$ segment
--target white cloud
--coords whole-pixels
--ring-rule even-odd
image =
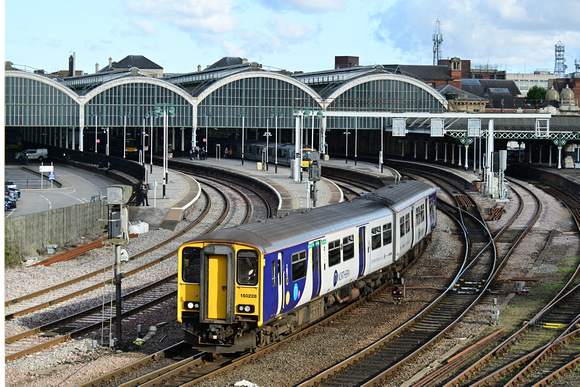
[[[129,12],[142,15],[156,19],[160,19],[188,31],[219,34],[235,30],[237,28],[239,21],[232,13],[232,6],[230,0],[126,0],[126,5]]]
[[[343,11],[346,7],[345,0],[290,0],[286,1],[274,0],[261,0],[261,2],[266,7],[272,9],[294,11],[306,13],[315,13],[333,11]]]
[[[288,2],[297,9],[305,12],[316,11],[341,11],[345,9],[345,4],[344,0],[292,0]]]
[[[157,36],[157,30],[155,25],[153,22],[146,20],[136,20],[131,22],[134,27],[134,29],[133,30],[141,35],[152,36]]]
[[[286,19],[277,14],[272,14],[267,23],[267,28],[273,31],[275,37],[283,40],[300,41],[312,39],[315,33],[315,29],[308,28],[304,25],[298,22]]]
[[[432,58],[433,43],[432,39],[437,19],[441,20],[441,31],[444,38],[442,46],[442,57],[447,58],[455,56],[465,59],[470,59],[473,65],[490,63],[506,69],[527,65],[530,72],[537,68],[553,67],[554,59],[554,45],[561,39],[566,46],[567,56],[577,52],[580,47],[580,33],[574,15],[580,14],[580,3],[556,0],[547,7],[545,2],[538,0],[451,0],[444,2],[427,2],[419,0],[404,0],[380,11],[373,16],[381,22],[375,33],[376,40],[389,44],[399,53],[403,63],[427,64],[425,58]],[[423,62],[417,62],[416,58],[424,58]]]

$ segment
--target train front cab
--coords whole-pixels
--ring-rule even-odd
[[[256,343],[256,328],[261,325],[260,312],[261,299],[260,284],[262,280],[260,273],[260,251],[248,246],[224,243],[222,244],[197,242],[183,245],[179,250],[178,279],[178,321],[185,324],[185,340],[195,348],[215,352],[240,352],[254,347]]]
[[[308,147],[304,147],[302,151],[302,168],[304,169],[308,169],[313,161],[319,161],[319,152],[314,149],[315,148]]]

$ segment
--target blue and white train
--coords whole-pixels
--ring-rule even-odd
[[[324,316],[329,306],[336,302],[344,302],[366,294],[392,278],[393,272],[405,266],[424,248],[436,224],[436,189],[428,184],[413,180],[406,180],[379,189],[354,200],[313,209],[309,211],[203,234],[200,239],[183,244],[179,249],[178,280],[178,320],[184,324],[185,340],[197,349],[212,352],[239,352],[258,349],[278,340],[300,326],[317,320]]]

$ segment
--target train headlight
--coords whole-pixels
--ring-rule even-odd
[[[238,309],[237,307],[239,313],[253,313],[254,311],[254,306],[252,305],[238,305]]]
[[[184,304],[184,309],[187,310],[199,310],[199,302],[187,301]]]

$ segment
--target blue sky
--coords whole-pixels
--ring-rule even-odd
[[[68,57],[74,52],[76,56],[76,68],[88,73],[94,73],[96,62],[102,67],[108,64],[108,58],[118,61],[129,55],[143,55],[163,67],[166,73],[193,72],[199,64],[204,68],[225,56],[240,56],[269,68],[308,72],[334,68],[334,56],[358,56],[361,65],[388,64],[433,64],[433,36],[438,18],[441,22],[441,31],[443,35],[442,58],[458,57],[471,60],[472,67],[488,65],[510,72],[532,72],[537,69],[554,71],[554,47],[560,40],[565,46],[568,72],[573,71],[575,59],[580,59],[580,2],[525,0],[451,0],[444,1],[406,0],[107,0],[94,1],[34,0],[25,1],[5,0],[5,60],[34,69],[43,69],[50,72],[68,68]]]

